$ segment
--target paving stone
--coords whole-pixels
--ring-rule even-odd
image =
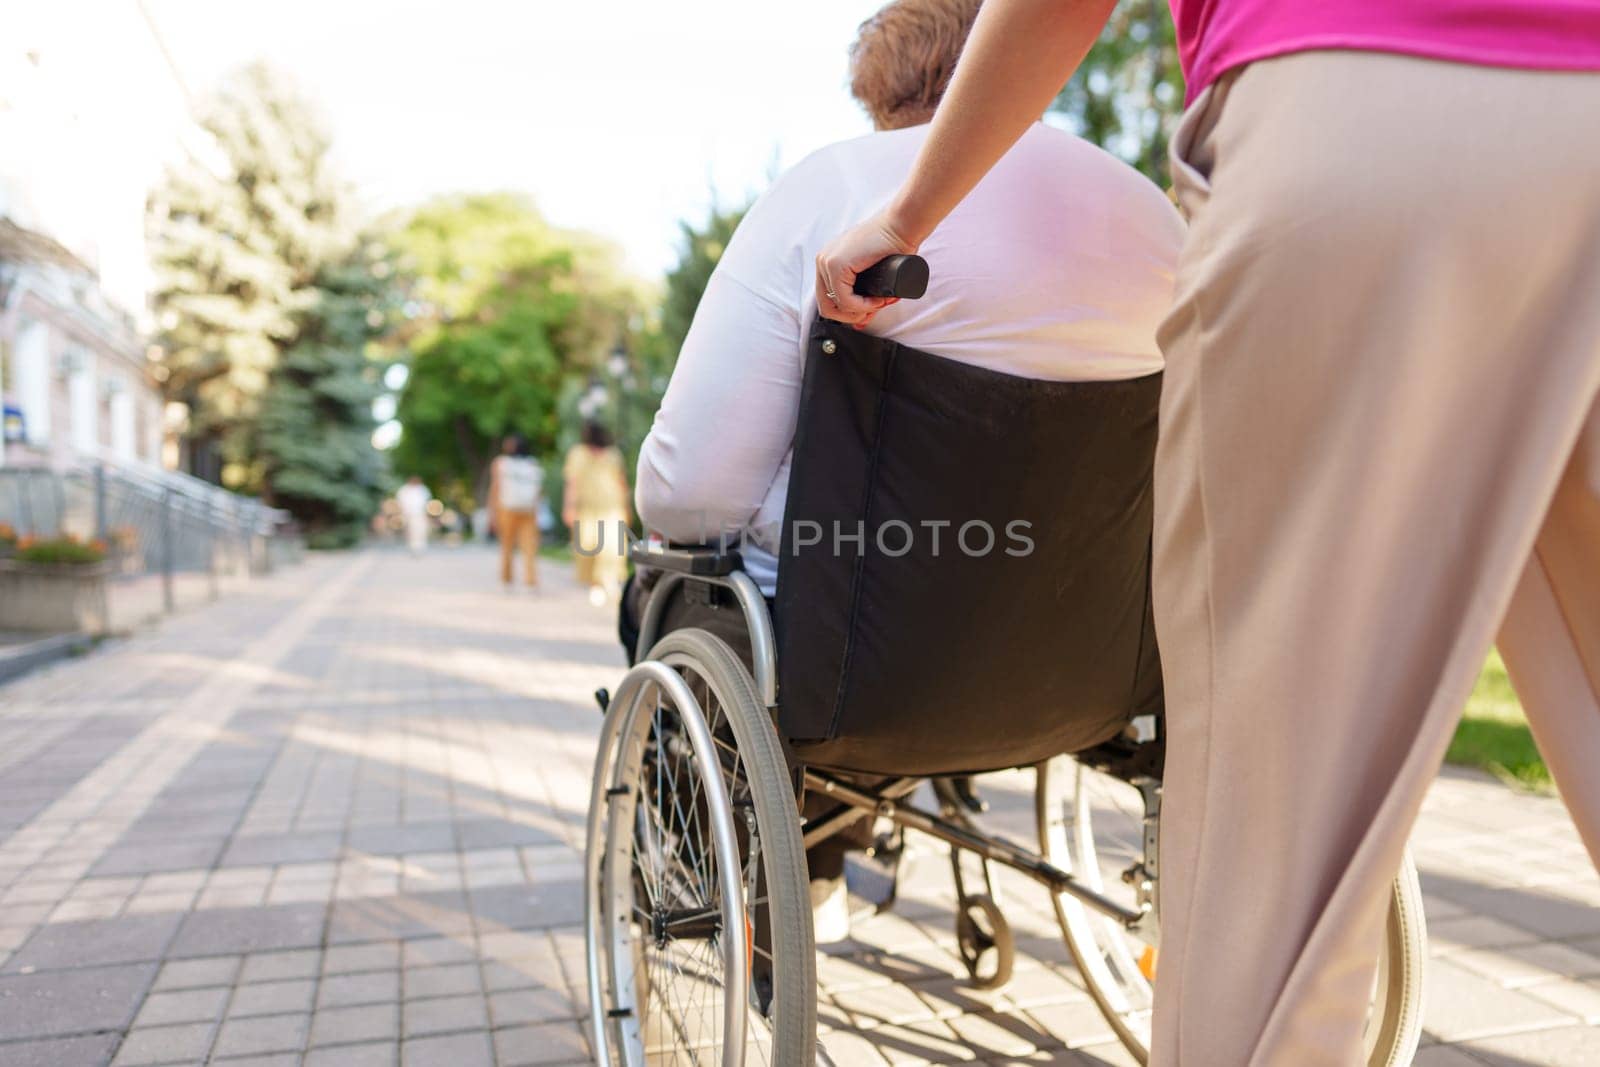
[[[887,1024],[872,1031],[870,1037],[880,1054],[892,1064],[917,1065],[932,1063],[974,1063],[977,1058],[974,1052],[963,1045],[946,1023],[936,1020],[925,1020],[904,1025]]]
[[[134,874],[175,871],[199,867],[210,867],[215,863],[224,846],[225,838],[218,837],[213,839],[183,841],[153,845],[144,844],[119,846],[108,850],[90,871],[94,876]]]
[[[209,1022],[220,1018],[229,1000],[231,990],[227,987],[204,988],[151,993],[144,1001],[134,1021],[135,1027],[149,1027],[192,1022]]]
[[[1558,1026],[1573,1021],[1571,1016],[1522,992],[1505,989],[1490,981],[1460,968],[1447,959],[1429,960],[1425,989],[1425,1027],[1442,1042],[1459,1042],[1481,1037]]]
[[[1412,1062],[1412,1067],[1483,1067],[1483,1062],[1461,1050],[1460,1046],[1440,1045],[1424,1045],[1417,1052]]]
[[[179,957],[214,955],[220,953],[256,953],[274,950],[315,946],[322,943],[327,908],[319,904],[293,904],[192,912],[184,920],[169,950],[170,956]]]
[[[216,1058],[288,1051],[297,1051],[304,1047],[308,1037],[311,1017],[307,1012],[281,1015],[244,1018],[229,1018],[222,1024],[213,1053]]]
[[[536,929],[580,923],[583,919],[581,884],[553,883],[549,884],[504,886],[475,890],[470,893],[470,907],[481,929]]]
[[[448,821],[427,823],[352,827],[348,833],[347,848],[351,853],[365,853],[377,855],[398,855],[410,853],[453,851],[456,845],[454,824]]]
[[[235,992],[227,1010],[230,1017],[306,1012],[311,1011],[317,983],[311,979],[296,979],[277,982],[267,982],[240,986]]]
[[[240,956],[224,956],[208,958],[172,961],[163,964],[157,977],[154,988],[160,990],[195,988],[231,984],[240,970]]]
[[[1432,956],[1446,956],[1466,951],[1526,945],[1539,941],[1539,936],[1526,929],[1485,915],[1475,915],[1468,917],[1442,921],[1429,926],[1429,949]]]
[[[317,1004],[319,1010],[323,1008],[397,1001],[400,997],[400,974],[394,970],[381,972],[372,972],[324,976],[318,989]]]
[[[1084,995],[1068,1002],[1032,1006],[1024,1013],[1048,1039],[1048,1043],[1060,1044],[1070,1048],[1085,1048],[1117,1041],[1116,1036],[1096,1005]]]
[[[1550,1005],[1591,1025],[1600,1024],[1600,979],[1581,980],[1561,979],[1527,987],[1523,990],[1529,997]]]
[[[41,927],[5,965],[4,973],[13,974],[33,970],[159,960],[183,918],[175,915],[142,916],[56,923]]]
[[[282,834],[239,836],[232,839],[221,857],[220,864],[225,867],[306,863],[336,859],[340,855],[342,834],[332,831],[312,834]]]
[[[330,1048],[313,1048],[304,1059],[304,1067],[395,1067],[399,1062],[399,1043],[394,1041],[377,1041],[354,1045],[342,1045]]]
[[[0,1048],[0,1056],[8,1067],[64,1067],[68,1065],[104,1064],[110,1060],[121,1038],[119,1033],[110,1033],[9,1043]]]
[[[570,1023],[523,1026],[497,1030],[494,1034],[494,1049],[498,1067],[522,1067],[530,1065],[585,1063],[590,1061],[589,1047],[582,1031],[577,1025]],[[837,1067],[845,1067],[845,1063],[838,1063]]]
[[[1461,967],[1482,975],[1510,988],[1517,988],[1564,977],[1575,978],[1600,976],[1600,957],[1557,942],[1542,942],[1532,945],[1468,951],[1450,956],[1452,961]]]
[[[204,1060],[212,1042],[215,1026],[208,1022],[159,1027],[139,1028],[130,1031],[119,1048],[113,1062],[116,1067],[133,1067],[137,1065],[200,1062]]]
[[[402,942],[402,964],[407,969],[428,966],[478,961],[481,955],[471,937],[423,937]]]
[[[854,1022],[863,1029],[871,1029],[884,1024],[898,1024],[933,1018],[932,1010],[910,987],[892,984],[832,993],[832,999],[849,1014]]]
[[[115,1030],[127,1027],[157,971],[155,963],[80,968],[0,977],[0,1003],[6,1006],[0,1013],[0,1040],[7,1040]]]
[[[1525,1067],[1529,1064],[1537,1064],[1543,1067],[1592,1067],[1600,1058],[1600,1029],[1590,1026],[1575,1026],[1478,1040],[1467,1043],[1463,1048],[1491,1067]]]
[[[480,993],[482,986],[480,968],[475,962],[409,969],[403,974],[403,995],[407,1000],[433,997]]]
[[[487,1032],[480,1032],[419,1038],[405,1041],[402,1047],[402,1067],[492,1067],[494,1062],[490,1036]]]
[[[518,989],[489,994],[488,1000],[490,1016],[495,1027],[546,1023],[572,1018],[578,1013],[578,1008],[565,992],[548,989]]]
[[[1070,1051],[1064,1062],[1083,1065],[1083,1067],[1142,1067],[1138,1060],[1118,1041],[1100,1043]],[[1034,1057],[1028,1057],[1027,1062],[1035,1062]],[[1036,1052],[1035,1057],[1042,1055]]]
[[[400,963],[400,943],[395,940],[366,944],[339,945],[328,948],[323,959],[323,971],[328,974],[336,974],[395,969]]]
[[[313,1017],[311,1040],[313,1046],[346,1044],[355,1042],[386,1041],[396,1039],[400,1032],[399,1004],[392,1002],[318,1010]]]
[[[879,1067],[888,1063],[867,1035],[850,1031],[834,1031],[820,1038],[819,1042],[837,1067]]]
[[[417,938],[437,935],[470,934],[472,930],[472,915],[466,894],[457,890],[384,896],[380,899],[336,900],[331,907],[327,938],[329,944],[361,943],[376,940]]]
[[[409,1001],[405,1003],[403,1011],[403,1030],[405,1038],[452,1031],[487,1027],[488,1023],[485,999],[477,994]]]

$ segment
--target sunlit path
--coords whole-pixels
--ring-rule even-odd
[[[487,551],[436,549],[419,560],[389,550],[318,558],[142,635],[0,689],[0,1064],[183,1064],[207,1062],[458,1065],[587,1062],[581,1019],[580,844],[597,716],[590,693],[620,676],[611,610],[592,608],[560,567],[546,566],[544,591],[503,593]],[[1586,1063],[1600,1017],[1600,888],[1554,800],[1515,794],[1482,777],[1453,772],[1435,788],[1416,837],[1434,941],[1427,1066]],[[1128,1063],[1081,988],[1043,897],[1030,885],[1001,883],[1023,954],[1011,985],[993,994],[970,989],[955,953],[947,860],[927,847],[913,856],[895,913],[857,921],[855,940],[829,948],[820,968],[823,1041],[836,1063]],[[1031,779],[1016,772],[984,780],[994,819],[1022,838],[1030,821]]]

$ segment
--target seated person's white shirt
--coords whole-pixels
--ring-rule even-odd
[[[867,331],[946,358],[1028,378],[1051,380],[1116,380],[1148,375],[1162,368],[1155,332],[1170,303],[1184,224],[1155,184],[1101,149],[1058,129],[1037,122],[919,249],[930,265],[931,281],[925,298],[897,303],[878,314]],[[928,131],[927,125],[871,135],[823,148],[783,175],[747,214],[710,279],[639,461],[635,502],[646,528],[680,543],[744,537],[743,554],[748,573],[768,596],[775,592],[777,552],[810,325],[815,316],[814,259],[821,247],[844,229],[880,210],[904,180]]]

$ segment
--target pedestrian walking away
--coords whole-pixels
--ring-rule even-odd
[[[540,537],[537,517],[543,482],[543,469],[530,455],[526,438],[513,434],[502,441],[502,454],[493,461],[490,472],[489,507],[500,546],[500,580],[508,589],[513,585],[514,557],[520,551],[524,560],[524,582],[530,589],[538,586],[537,559]]]
[[[396,498],[401,514],[407,546],[412,555],[420,555],[427,548],[430,520],[427,508],[433,496],[419,477],[412,475],[396,493]]]

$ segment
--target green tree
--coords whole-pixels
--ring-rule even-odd
[[[380,244],[365,243],[342,261],[323,268],[317,278],[318,303],[300,316],[295,342],[283,352],[261,400],[256,453],[271,502],[296,514],[312,547],[346,547],[357,542],[387,491],[387,467],[371,443],[373,402],[381,392],[376,365],[368,356],[369,345],[383,334],[396,300],[387,253]]]
[[[1182,108],[1184,87],[1168,0],[1120,0],[1096,44],[1050,109],[1067,117],[1076,133],[1118,155],[1165,188],[1169,185],[1167,145]]]
[[[623,341],[643,305],[642,295],[620,270],[616,250],[598,239],[549,227],[527,199],[509,193],[441,198],[421,206],[397,226],[392,238],[415,282],[410,324],[399,340],[411,368],[396,411],[403,430],[393,458],[399,472],[421,475],[438,493],[465,507],[482,500],[487,468],[500,438],[511,432],[526,435],[536,452],[550,456],[560,442],[559,400],[570,383],[600,371],[608,354]]]
[[[158,371],[168,397],[189,405],[190,468],[200,475],[238,487],[261,490],[249,453],[259,402],[283,348],[294,343],[301,316],[318,304],[317,277],[325,265],[345,255],[356,239],[345,192],[327,163],[328,140],[303,99],[270,69],[258,63],[231,77],[200,109],[199,122],[212,142],[170,170],[147,204],[147,227],[155,275],[153,305],[161,331]]]

